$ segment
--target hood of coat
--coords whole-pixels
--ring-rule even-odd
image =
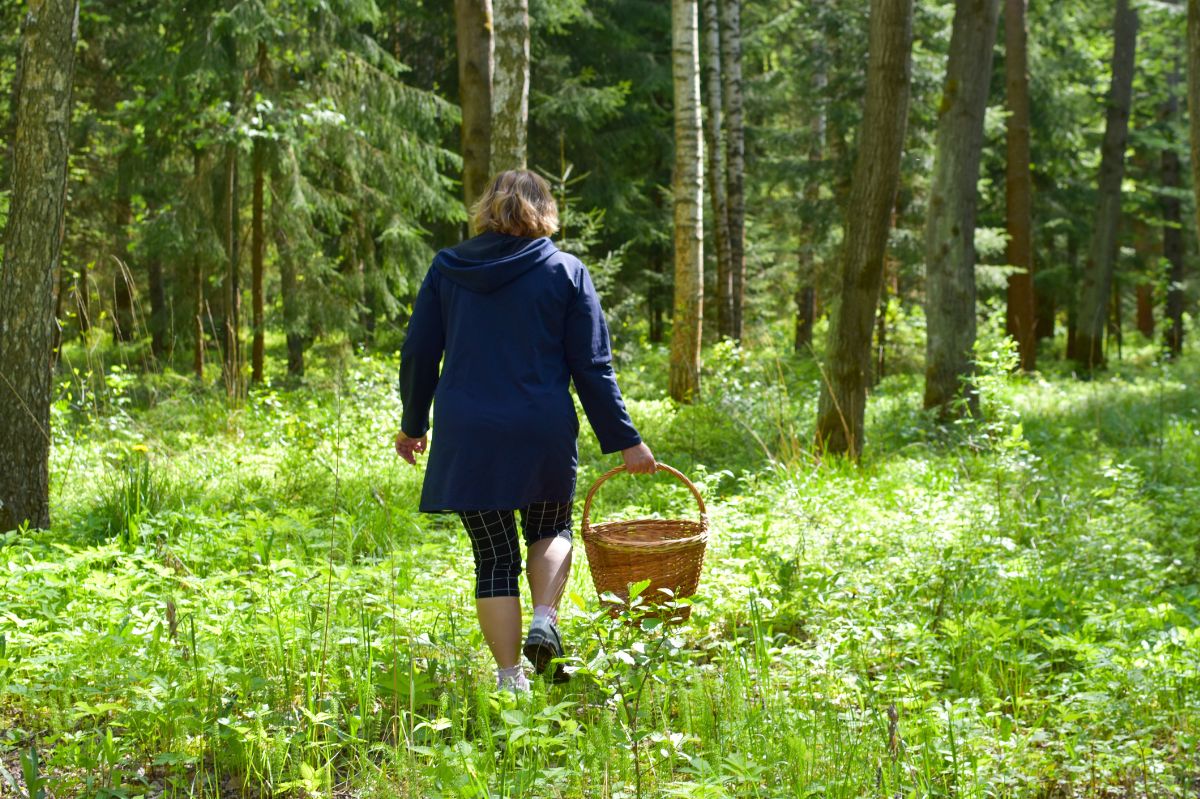
[[[456,246],[438,251],[433,264],[443,276],[470,290],[482,293],[492,292],[552,257],[558,250],[548,237],[533,239],[494,232],[488,232],[467,240]]]

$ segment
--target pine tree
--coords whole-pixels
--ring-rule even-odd
[[[1105,364],[1104,337],[1113,286],[1121,211],[1122,185],[1125,167],[1124,158],[1132,99],[1132,88],[1139,13],[1128,0],[1117,0],[1114,21],[1114,40],[1111,77],[1098,186],[1098,196],[1091,239],[1083,276],[1075,344],[1076,359],[1085,374]]]
[[[910,83],[913,0],[871,0],[867,85],[859,144],[849,196],[839,284],[831,320],[827,355],[829,368],[823,383],[816,427],[816,444],[820,450],[857,458],[862,451],[866,396],[871,370],[871,332],[883,274],[884,257],[899,178],[900,161],[907,122]]]
[[[950,414],[957,399],[964,398],[971,412],[978,411],[978,397],[970,382],[976,330],[975,235],[978,179],[999,0],[957,0],[937,130],[929,209],[925,231],[927,340],[924,405]]]

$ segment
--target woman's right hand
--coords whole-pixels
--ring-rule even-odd
[[[657,465],[654,457],[649,447],[644,443],[640,443],[634,446],[621,451],[626,471],[631,474],[651,474],[656,471]]]

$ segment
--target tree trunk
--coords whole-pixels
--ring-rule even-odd
[[[816,240],[820,232],[804,217],[801,221],[801,241],[799,259],[798,288],[795,298],[797,311],[794,344],[794,348],[797,353],[812,351],[812,333],[816,318],[816,281],[817,275]],[[828,81],[823,52],[815,54],[817,62],[814,81],[815,105],[812,110],[812,141],[808,157],[812,175],[805,189],[805,203],[810,209],[819,202],[821,184],[818,178],[818,168],[823,160],[827,133],[826,106],[824,96]]]
[[[151,334],[151,351],[155,359],[162,361],[167,354],[167,335],[168,321],[166,303],[166,294],[163,276],[162,262],[156,257],[152,257],[147,264],[147,274],[150,308],[149,326]]]
[[[662,343],[664,339],[664,324],[663,301],[665,293],[663,284],[665,271],[663,260],[656,255],[651,265],[654,277],[650,283],[648,295],[649,313],[649,329],[648,338],[651,343]]]
[[[90,297],[89,272],[86,259],[80,261],[78,282],[76,295],[78,307],[80,333],[85,337],[91,326],[90,311],[91,313]]]
[[[672,68],[674,88],[674,128],[675,146],[674,187],[674,248],[675,270],[674,305],[669,384],[671,397],[680,402],[690,402],[697,398],[699,390],[703,301],[703,234],[702,217],[703,189],[702,174],[703,156],[700,94],[698,8],[696,0],[672,0]]]
[[[460,103],[462,110],[461,140],[462,144],[464,200],[469,211],[486,187],[490,174],[493,48],[492,29],[492,0],[455,0],[456,31]]]
[[[1138,23],[1137,10],[1130,5],[1130,0],[1117,0],[1114,24],[1114,44],[1111,80],[1098,186],[1098,201],[1090,245],[1084,270],[1076,336],[1076,360],[1086,374],[1104,364],[1103,343],[1116,259],[1121,211],[1121,187],[1124,171],[1124,152],[1128,134]]]
[[[52,377],[50,361],[53,335],[53,280],[58,267],[63,234],[73,76],[79,17],[79,0],[30,0],[22,25],[11,172],[12,185],[0,272],[0,420],[0,526],[0,531],[11,530],[27,520],[32,527],[48,528],[50,523],[49,494],[50,408]]]
[[[223,205],[222,209],[223,237],[226,259],[226,268],[224,302],[224,344],[223,375],[227,393],[231,396],[238,396],[241,388],[239,252],[239,228],[237,146],[229,143],[226,149],[225,171],[223,183]]]
[[[252,383],[261,384],[263,380],[264,338],[264,313],[263,280],[265,246],[264,229],[264,176],[265,144],[261,138],[257,138],[254,143],[252,157],[252,168],[253,172],[251,253],[252,265],[252,325],[253,329],[252,352]]]
[[[1006,331],[1017,342],[1020,369],[1027,372],[1035,371],[1038,334],[1033,274],[1034,270],[1032,228],[1032,178],[1030,164],[1030,120],[1027,53],[1026,0],[1004,0],[1006,97],[1009,114],[1006,125],[1006,224],[1009,238],[1006,249],[1007,265],[1022,270],[1009,276],[1007,282]]]
[[[1073,293],[1068,296],[1066,356],[1067,360],[1076,360],[1078,356],[1077,341],[1079,299]],[[1079,259],[1079,242],[1074,234],[1068,234],[1067,243],[1067,261],[1070,280],[1070,285],[1074,285],[1079,273],[1078,263]]]
[[[1182,204],[1178,194],[1165,193],[1162,197],[1163,226],[1163,255],[1168,263],[1168,282],[1164,312],[1164,348],[1173,357],[1181,355],[1184,335],[1183,322],[1185,269]],[[1189,102],[1191,106],[1190,122],[1192,143],[1192,164],[1194,181],[1200,181],[1200,165],[1195,161],[1200,155],[1200,76],[1195,73],[1200,70],[1200,0],[1190,0],[1188,25],[1189,53]],[[1183,188],[1182,168],[1177,150],[1169,146],[1163,150],[1161,165],[1163,187],[1177,191]],[[1179,106],[1175,91],[1180,78],[1177,61],[1168,79],[1169,99],[1164,109],[1167,119],[1172,122],[1179,114]],[[1197,210],[1197,230],[1200,230],[1200,206]],[[1200,182],[1194,188],[1200,203]]]
[[[1035,278],[1034,292],[1035,300],[1035,331],[1036,339],[1040,341],[1053,338],[1055,334],[1056,316],[1056,303],[1057,299],[1054,292],[1038,286]],[[1053,233],[1045,233],[1043,237],[1042,251],[1047,254],[1046,261],[1053,263],[1056,257],[1056,245]]]
[[[708,186],[712,207],[712,224],[717,269],[716,292],[717,327],[721,338],[734,338],[734,310],[733,277],[727,190],[727,169],[725,147],[720,36],[720,21],[718,15],[718,0],[704,0],[705,36],[705,77],[707,85],[707,117],[706,134]]]
[[[117,185],[114,206],[115,215],[114,222],[114,292],[113,341],[131,341],[134,337],[134,290],[132,274],[127,262],[129,255],[129,228],[132,223],[131,182],[133,158],[123,150],[117,160]]]
[[[1139,282],[1136,287],[1136,325],[1138,330],[1148,338],[1153,337],[1155,328],[1153,312],[1153,286],[1147,282]]]
[[[999,5],[999,0],[957,0],[936,137],[930,201],[925,233],[927,333],[924,407],[937,408],[943,416],[954,415],[958,399],[965,399],[968,412],[978,412],[978,395],[971,381],[976,334],[975,235],[978,177]]]
[[[796,315],[794,339],[794,350],[798,353],[808,353],[812,348],[812,338],[816,317],[816,294],[814,286],[810,283],[798,289],[794,299],[796,304]],[[802,262],[807,259],[803,253],[801,257]]]
[[[192,268],[194,307],[193,330],[194,339],[193,362],[193,373],[198,382],[203,382],[205,336],[204,331],[204,320],[206,309],[204,288],[203,265],[198,247],[194,245],[190,257]],[[199,189],[201,182],[203,159],[202,152],[198,149],[193,149],[193,175]],[[207,219],[207,210],[204,215]]]
[[[831,318],[827,357],[829,370],[822,389],[815,436],[818,449],[858,458],[862,448],[867,385],[869,381],[872,325],[879,295],[891,216],[899,181],[899,168],[907,120],[910,79],[913,0],[871,0],[867,82],[860,141],[849,195],[838,296]]]
[[[287,214],[287,204],[284,199],[288,193],[284,181],[285,172],[275,172],[271,206],[273,216],[272,223],[276,247],[276,253],[280,276],[280,294],[287,345],[287,373],[293,377],[303,377],[305,370],[305,355],[306,337],[303,328],[303,311],[298,291],[296,255],[288,237]]]
[[[744,331],[744,303],[746,270],[745,255],[745,222],[744,177],[745,169],[740,16],[741,0],[719,0],[721,29],[722,85],[727,153],[727,190],[729,243],[731,272],[732,312],[732,337],[740,342]]]
[[[528,100],[530,77],[530,42],[528,0],[494,0],[494,70],[492,82],[491,170],[496,173],[505,170],[526,168]]]

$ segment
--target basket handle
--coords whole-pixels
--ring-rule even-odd
[[[604,482],[618,473],[626,471],[626,467],[622,464],[611,469],[599,477],[591,486],[586,496],[582,513],[581,530],[590,527],[590,512],[593,499],[599,488]],[[655,471],[666,471],[672,475],[689,489],[698,504],[701,517],[706,517],[707,511],[703,498],[694,483],[680,471],[664,463],[659,462]]]

